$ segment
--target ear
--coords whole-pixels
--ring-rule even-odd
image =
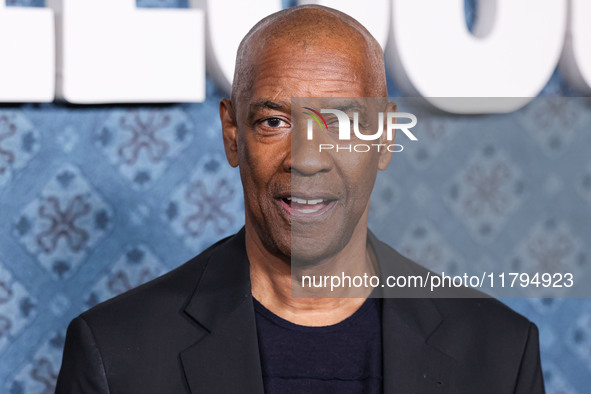
[[[237,124],[235,118],[235,114],[234,109],[230,100],[224,98],[220,101],[219,110],[222,129],[223,139],[226,156],[229,163],[232,167],[238,167],[238,141]]]
[[[387,149],[382,149],[384,150],[380,150],[380,155],[378,160],[378,166],[379,170],[386,170],[392,158],[393,152],[391,152]],[[379,143],[389,145],[394,144],[396,135],[396,129],[393,130],[392,140],[387,140],[387,136],[386,133],[383,133]],[[385,115],[389,112],[397,112],[397,106],[395,102],[389,102],[386,108]],[[396,121],[396,119],[393,120]]]

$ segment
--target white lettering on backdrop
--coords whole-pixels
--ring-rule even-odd
[[[228,93],[233,75],[235,54],[241,37],[261,18],[281,8],[281,0],[190,0],[191,9],[136,9],[135,0],[47,0],[48,9],[4,7],[4,0],[0,0],[0,49],[3,59],[0,63],[0,102],[52,101],[54,81],[56,98],[79,104],[142,102],[199,102],[205,99],[205,60],[210,77]],[[584,0],[479,0],[474,34],[470,33],[464,23],[464,0],[382,0],[371,2],[353,0],[300,0],[335,7],[361,21],[386,49],[387,69],[406,93],[424,96],[434,105],[448,112],[461,113],[510,112],[525,104],[538,94],[548,81],[559,60],[561,69],[571,86],[585,94],[591,93],[591,47],[584,44],[591,39],[591,23],[584,23],[591,13],[591,4]],[[472,106],[465,100],[438,100],[433,97],[524,97],[499,106],[500,100],[475,100]],[[52,12],[56,17],[56,29],[53,35]],[[53,50],[53,37],[58,49]],[[567,16],[567,6],[572,8]]]
[[[204,24],[202,11],[177,9],[136,9],[136,0],[47,0],[47,4],[57,15],[57,61],[56,96],[69,102],[83,104],[110,103],[203,101],[205,97]]]
[[[564,45],[564,49],[560,63],[560,69],[566,78],[570,85],[586,95],[591,95],[591,20],[591,1],[587,0],[570,0],[569,7],[569,17],[566,37]]]
[[[5,7],[5,0],[0,0],[0,102],[44,102],[53,100],[54,95],[55,67],[55,59],[54,20],[52,10],[41,8],[27,8]]]
[[[475,22],[474,35],[468,31],[464,17],[464,0],[425,0],[397,1],[393,3],[391,36],[388,42],[387,57],[395,79],[406,92],[424,97],[442,110],[455,113],[510,112],[526,104],[543,89],[556,67],[561,53],[566,21],[566,0],[485,0],[478,3],[481,8]],[[495,106],[491,107],[487,100],[460,100],[432,99],[450,97],[523,97],[523,100],[494,100]]]

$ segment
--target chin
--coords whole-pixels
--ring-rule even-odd
[[[349,241],[351,237],[340,236],[335,238],[335,234],[323,235],[325,236],[314,237],[309,235],[305,235],[300,237],[292,235],[291,240],[291,261],[292,267],[302,267],[300,268],[319,266],[324,262],[341,252]]]

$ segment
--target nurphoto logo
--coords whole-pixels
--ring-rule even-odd
[[[341,151],[356,152],[369,152],[373,147],[379,151],[383,149],[395,153],[404,151],[404,145],[393,143],[396,130],[400,130],[410,141],[418,141],[417,137],[409,130],[417,125],[417,118],[414,114],[405,112],[377,112],[378,130],[370,133],[368,129],[369,120],[366,113],[353,112],[353,120],[345,111],[338,109],[322,109],[318,111],[308,107],[304,107],[304,114],[310,117],[307,121],[307,139],[311,141],[314,137],[314,124],[318,124],[319,129],[327,132],[338,134],[338,141],[352,141],[352,136],[355,140],[368,141],[376,141],[382,139],[385,130],[387,143],[361,143],[348,145],[323,143],[319,144],[319,152],[333,150],[337,152]],[[409,119],[408,123],[399,123],[398,119]],[[328,123],[323,114],[328,114],[330,118]]]

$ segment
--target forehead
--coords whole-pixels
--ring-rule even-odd
[[[341,42],[333,39],[307,46],[291,44],[287,41],[272,43],[264,46],[253,60],[253,78],[250,99],[256,100],[262,97],[275,99],[280,98],[288,100],[293,97],[362,97],[370,95],[373,70],[368,60],[368,54],[363,46],[353,45],[348,46]]]

